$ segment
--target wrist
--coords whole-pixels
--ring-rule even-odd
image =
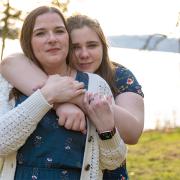
[[[98,134],[98,135],[101,140],[105,140],[112,139],[116,132],[117,131],[115,126],[110,130],[109,130],[98,132],[97,130]]]
[[[61,104],[57,103],[54,103],[53,105],[53,109],[56,110],[59,106]]]
[[[85,109],[83,103],[84,94],[82,94],[78,96],[73,98],[68,102],[72,104],[73,104],[77,106],[85,112]]]
[[[115,122],[114,121],[112,122],[109,121],[109,123],[105,122],[107,123],[104,122],[103,127],[102,124],[100,124],[96,125],[97,132],[100,133],[107,131],[109,131],[113,130],[115,126]]]
[[[40,90],[42,94],[46,100],[50,105],[53,105],[54,104],[54,100],[52,94],[53,93],[49,93],[46,88],[41,88]]]

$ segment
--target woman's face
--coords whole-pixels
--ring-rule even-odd
[[[53,13],[49,12],[38,16],[36,19],[33,31],[31,43],[33,51],[35,56],[43,67],[47,72],[58,71],[66,65],[66,58],[68,53],[69,47],[69,36],[66,29],[62,19],[61,18],[57,13]]]
[[[76,69],[77,69],[84,72],[90,72],[92,73],[96,71],[99,67],[102,61],[103,53],[103,49],[102,44],[96,32],[87,26],[84,26],[83,28],[77,29],[72,30],[71,35],[73,51],[72,62]]]

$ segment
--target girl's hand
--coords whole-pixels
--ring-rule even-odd
[[[58,124],[61,126],[63,126],[67,129],[77,131],[81,131],[82,133],[86,133],[86,123],[85,116],[82,110],[77,106],[73,104],[67,103],[63,103],[65,104],[61,104],[57,106],[56,107],[56,113],[59,118],[58,120]]]
[[[84,105],[86,112],[86,113],[95,126],[98,132],[102,132],[107,131],[113,129],[115,125],[114,118],[114,114],[112,108],[112,101],[111,97],[107,97],[103,95],[88,93],[86,93],[84,99]]]

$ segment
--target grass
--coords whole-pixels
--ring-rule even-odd
[[[174,128],[176,129],[172,129],[160,131],[154,131],[156,130],[144,132],[139,141],[137,145],[128,146],[127,169],[128,167],[129,176],[131,180],[176,180],[180,179],[180,128]]]

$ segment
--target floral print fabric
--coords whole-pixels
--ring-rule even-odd
[[[117,89],[118,87],[119,93],[120,94],[126,92],[133,92],[138,94],[143,97],[144,97],[144,95],[142,91],[141,86],[138,82],[136,78],[130,70],[121,65],[117,65],[116,63],[115,80]],[[126,160],[125,160],[120,167],[115,170],[112,171],[106,170],[104,172],[103,180],[128,180],[128,174],[126,166]]]

